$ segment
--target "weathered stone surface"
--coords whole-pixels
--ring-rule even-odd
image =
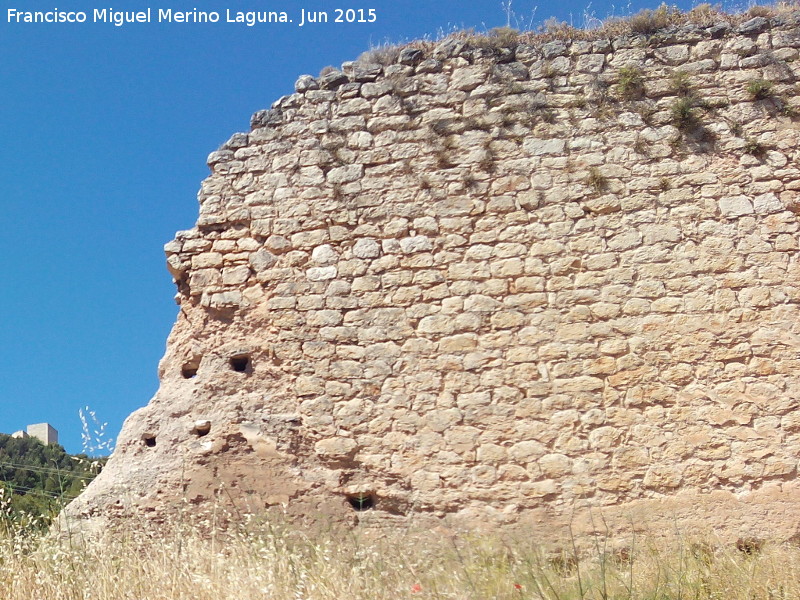
[[[758,16],[751,19],[743,23],[738,27],[737,31],[742,34],[747,35],[751,35],[763,32],[769,26],[769,22],[766,18]]]
[[[549,42],[543,45],[541,51],[545,59],[551,59],[566,54],[567,50],[566,43],[560,40],[554,40],[556,41]]]
[[[750,199],[745,196],[736,196],[734,197],[727,197],[720,199],[719,204],[720,210],[723,216],[728,217],[739,217],[745,215],[754,213],[753,205]]]
[[[333,69],[318,78],[320,88],[327,90],[334,89],[347,83],[349,79],[346,74],[339,70]]]
[[[313,76],[309,75],[301,75],[295,83],[295,90],[299,93],[303,93],[310,90],[314,90],[319,89],[319,84]]]
[[[754,211],[759,214],[767,214],[781,212],[784,208],[783,204],[774,193],[765,193],[754,198],[753,203]]]
[[[800,141],[789,118],[745,93],[747,81],[764,77],[759,64],[793,63],[796,29],[754,19],[737,34],[732,27],[675,29],[667,37],[519,44],[513,54],[449,39],[423,55],[406,51],[400,65],[350,64],[317,80],[298,79],[298,93],[255,115],[251,134],[237,136],[208,159],[212,172],[201,188],[198,223],[164,248],[181,307],[159,370],[160,388],[151,403],[128,417],[108,467],[67,510],[68,515],[100,524],[119,516],[162,518],[172,506],[230,504],[239,512],[282,511],[291,517],[353,519],[348,493],[371,493],[375,508],[356,515],[367,523],[445,518],[469,526],[514,526],[544,537],[602,522],[614,530],[643,522],[649,530],[713,531],[718,535],[790,538],[800,529],[800,488],[795,481],[800,439],[797,354],[800,349],[800,287],[797,276]],[[701,132],[674,128],[672,64],[686,70],[716,110],[695,110]],[[600,103],[598,82],[617,82],[621,66],[640,64],[647,115],[627,101]],[[742,152],[745,137],[766,146],[761,157]],[[790,98],[794,89],[776,79],[775,98]],[[741,123],[743,136],[732,135],[731,123]]]
[[[376,81],[381,74],[382,74],[383,68],[380,64],[368,63],[359,63],[354,66],[353,76],[355,81],[361,83]]]
[[[523,147],[526,151],[533,155],[556,154],[560,154],[564,152],[566,145],[566,139],[540,139],[532,138],[524,140]]]
[[[406,65],[415,65],[422,61],[425,55],[420,50],[413,48],[404,48],[400,53],[398,59],[398,63]]]

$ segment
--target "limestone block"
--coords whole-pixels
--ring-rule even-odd
[[[356,181],[362,177],[364,169],[362,165],[344,165],[346,166],[336,167],[329,171],[326,178],[329,183],[333,185],[340,185]]]
[[[279,235],[270,235],[266,240],[264,244],[265,248],[277,254],[283,253],[291,249],[292,245],[290,241],[286,237]]]
[[[642,241],[642,234],[636,230],[629,230],[615,235],[608,240],[607,244],[609,249],[617,251],[626,250],[638,246]]]
[[[684,44],[678,44],[659,48],[654,52],[657,58],[664,63],[671,66],[677,66],[687,61],[689,57],[689,46]],[[696,56],[696,58],[705,58],[705,56]]]
[[[381,289],[382,283],[382,278],[375,275],[366,275],[368,276],[357,277],[353,278],[350,288],[352,292],[362,292],[373,291]]]
[[[769,22],[765,17],[757,16],[742,23],[737,29],[738,33],[746,35],[752,35],[763,32],[768,26]]]
[[[591,431],[588,437],[590,446],[595,449],[607,452],[611,451],[618,445],[621,434],[620,430],[612,426],[601,426]]]
[[[330,121],[329,125],[332,132],[344,133],[348,133],[356,131],[363,131],[366,127],[366,119],[362,116],[343,116]]]
[[[643,484],[646,488],[660,489],[671,488],[677,488],[680,484],[682,480],[681,469],[673,465],[652,465],[646,472],[644,477]]]
[[[341,324],[343,319],[341,311],[328,309],[324,310],[310,311],[306,317],[306,324],[313,327],[334,326]]]
[[[442,352],[449,353],[454,353],[467,352],[473,350],[477,347],[477,336],[474,334],[460,334],[458,335],[442,338],[439,343],[439,348]]]
[[[546,139],[528,138],[523,143],[523,149],[528,153],[534,156],[549,155],[563,154],[566,146],[566,141],[563,139]]]
[[[458,90],[469,91],[474,89],[486,81],[487,73],[485,67],[477,66],[464,67],[457,69],[451,74],[451,87]]]
[[[328,241],[330,232],[326,229],[316,229],[309,231],[304,231],[292,234],[290,239],[292,248],[306,249],[310,249]],[[288,249],[285,243],[285,237],[283,241],[280,236],[272,236],[267,241],[267,247],[276,252]]]
[[[485,312],[490,313],[502,309],[503,306],[501,302],[488,296],[480,295],[472,295],[464,298],[464,310],[470,312]]]
[[[238,307],[242,302],[242,293],[238,291],[228,291],[224,292],[219,292],[210,294],[208,302],[209,307],[218,309]]]
[[[643,448],[639,447],[625,446],[614,448],[612,459],[612,466],[622,471],[638,472],[641,467],[647,465],[650,461],[647,451]],[[657,469],[653,476],[657,476]]]
[[[504,447],[496,444],[483,444],[477,448],[477,460],[480,462],[497,463],[505,461],[507,457],[507,452]]]
[[[403,238],[399,240],[400,249],[405,254],[411,254],[419,252],[427,252],[433,249],[432,243],[429,237],[422,235]]]
[[[552,383],[554,391],[560,393],[589,392],[603,389],[604,385],[603,379],[597,377],[587,376],[577,376],[566,379],[555,379]]]
[[[602,71],[605,61],[605,54],[587,54],[580,56],[576,62],[575,70],[581,73],[599,73]]]
[[[421,335],[452,335],[456,330],[455,320],[451,317],[443,315],[427,316],[420,320],[417,330]]]
[[[688,73],[694,74],[711,72],[717,69],[717,62],[713,59],[703,59],[692,62],[684,63],[681,67],[682,70]]]
[[[234,285],[239,286],[245,284],[251,275],[250,267],[242,265],[237,267],[230,267],[222,269],[222,283],[225,285]]]
[[[265,249],[261,248],[257,252],[250,254],[248,260],[253,270],[257,273],[261,273],[275,266],[278,261],[277,257]]]
[[[306,270],[306,276],[309,281],[327,281],[336,278],[337,274],[337,266],[326,266],[324,267],[313,267]]]
[[[522,312],[514,311],[499,311],[491,315],[490,320],[491,325],[496,329],[512,329],[517,328],[525,322],[525,316]]]
[[[294,386],[295,392],[298,396],[313,396],[320,395],[325,393],[325,386],[324,381],[322,378],[310,376],[301,376],[297,378]]]
[[[305,166],[300,168],[299,173],[299,182],[301,185],[308,186],[321,185],[325,180],[325,175],[323,170],[319,167],[315,165],[310,166]]]
[[[572,460],[568,457],[562,454],[554,453],[543,455],[538,460],[538,464],[545,477],[552,478],[559,478],[569,474],[572,468]]]
[[[593,213],[602,215],[620,211],[621,205],[619,200],[615,195],[607,194],[594,198],[587,199],[585,203],[586,207]]]
[[[338,261],[339,255],[333,248],[333,247],[327,244],[323,244],[313,249],[311,256],[311,260],[316,264],[322,266],[326,266],[334,264]]]
[[[460,410],[456,408],[450,408],[448,409],[439,409],[433,410],[427,413],[424,418],[424,425],[433,431],[441,433],[462,422],[462,414]]]
[[[223,255],[218,252],[203,252],[192,257],[191,262],[192,268],[196,269],[213,268],[218,268],[222,267],[223,261]]]
[[[340,102],[338,108],[338,115],[361,115],[371,112],[372,106],[370,102],[363,98],[354,98]]]
[[[650,305],[650,310],[655,312],[670,313],[674,313],[680,311],[683,306],[683,299],[674,297],[662,297],[654,300]]]
[[[349,438],[337,437],[324,439],[317,442],[314,447],[316,454],[325,459],[342,460],[347,460],[352,458],[358,450],[358,445],[355,440]]]
[[[753,207],[756,214],[769,214],[779,212],[784,210],[783,203],[772,193],[767,193],[755,197],[753,200]]]
[[[541,443],[534,440],[528,440],[515,443],[509,448],[508,453],[510,457],[516,462],[522,464],[527,464],[536,461],[543,456],[547,454],[547,447]]]
[[[587,362],[584,368],[584,372],[590,375],[602,375],[611,374],[616,371],[616,363],[615,359],[609,356],[598,358]]]
[[[526,496],[537,497],[545,497],[554,495],[558,493],[558,486],[555,480],[549,479],[528,483],[522,483],[521,490]]]
[[[741,196],[735,196],[723,198],[719,200],[719,208],[722,215],[729,218],[734,218],[749,214],[753,214],[754,212],[753,204],[748,197],[740,195]]]
[[[445,439],[449,447],[455,451],[461,453],[474,451],[479,434],[479,430],[474,427],[468,426],[452,426],[444,432]]]
[[[215,286],[221,283],[221,274],[219,270],[215,269],[200,269],[191,273],[189,280],[190,293],[193,295],[197,295],[203,293],[206,288]]]
[[[661,242],[678,242],[681,238],[681,231],[678,227],[667,225],[650,225],[641,227],[641,231],[643,235],[643,240],[645,244],[651,244]]]

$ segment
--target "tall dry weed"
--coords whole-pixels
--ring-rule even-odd
[[[541,600],[658,598],[664,600],[684,598],[723,598],[727,600],[767,600],[800,598],[800,549],[791,545],[738,546],[679,541],[636,540],[635,544],[598,537],[593,543],[573,546],[568,539],[561,550],[548,549],[526,536],[509,537],[427,531],[409,532],[331,528],[309,532],[281,524],[253,520],[226,530],[184,525],[170,526],[168,534],[141,530],[130,525],[93,541],[61,538],[23,528],[9,529],[0,539],[0,592],[6,600],[128,600],[217,600],[221,598],[287,600],[321,600],[395,598],[471,599],[495,598],[505,600],[536,598]]]

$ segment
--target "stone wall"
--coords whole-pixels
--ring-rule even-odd
[[[797,483],[800,430],[799,144],[795,97],[800,39],[795,18],[755,19],[741,25],[685,26],[652,36],[499,45],[490,38],[455,38],[420,48],[408,47],[388,66],[361,60],[319,77],[301,76],[293,93],[252,117],[252,132],[237,134],[208,158],[212,174],[202,183],[198,224],[166,245],[169,268],[177,283],[180,312],[160,368],[161,388],[151,403],[128,418],[109,466],[69,510],[71,516],[158,515],[181,499],[195,506],[219,501],[240,514],[276,507],[290,514],[385,522],[444,517],[457,524],[537,527],[551,533],[570,523],[580,531],[599,515],[614,527],[708,526],[741,535],[791,536],[800,523]]]

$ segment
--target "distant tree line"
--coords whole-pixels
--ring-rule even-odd
[[[3,498],[0,502],[0,518],[16,520],[34,518],[46,524],[70,501],[78,495],[99,472],[106,459],[91,458],[84,454],[69,455],[60,444],[44,444],[34,437],[16,438],[0,433],[0,488]]]

